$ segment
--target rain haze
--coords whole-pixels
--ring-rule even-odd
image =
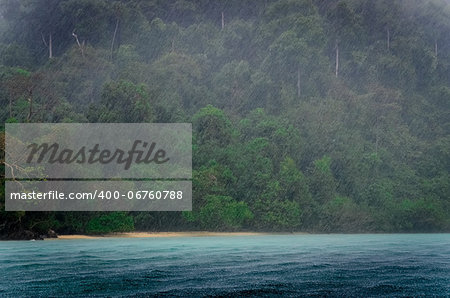
[[[334,234],[425,233],[444,233],[428,238],[437,251],[449,244],[450,220],[450,1],[446,0],[223,0],[150,0],[57,0],[0,0],[0,102],[2,166],[28,176],[30,169],[16,167],[5,160],[5,123],[192,123],[192,211],[41,212],[5,211],[5,178],[1,181],[0,240],[24,240],[73,235],[95,236],[116,233],[201,233],[247,235],[254,246],[247,246],[233,238],[229,245],[223,243],[227,258],[235,248],[243,259],[258,247],[258,235],[268,238],[254,266],[239,273],[264,272],[271,254],[278,265],[288,261],[272,250],[273,237],[281,237],[286,249],[295,251],[303,242],[294,237],[315,237],[304,250],[317,249],[322,239],[329,244],[322,255],[309,256],[311,261],[328,257],[341,248],[338,238],[321,238],[315,234]],[[168,288],[139,288],[140,293],[177,295],[310,295],[450,295],[448,277],[436,276],[436,284],[418,283],[413,288],[401,288],[402,280],[386,286],[376,281],[363,292],[353,291],[351,286],[342,288],[325,283],[273,286],[261,275],[260,293],[247,284],[231,289],[201,280],[205,290],[187,291],[194,281],[172,291]],[[366,250],[359,266],[378,258],[388,259],[395,254],[395,239],[364,235],[361,240]],[[208,246],[211,250],[211,265],[194,262],[201,273],[220,268],[220,247],[212,246],[211,242],[179,242],[193,250]],[[419,278],[428,278],[435,267],[450,276],[450,263],[441,259],[426,260]],[[274,273],[272,281],[310,272],[294,261],[295,266]],[[401,235],[402,249],[418,247],[421,240]],[[132,295],[135,288],[125,290],[91,292],[100,295]],[[329,261],[322,264],[351,275],[352,270]],[[367,255],[378,240],[387,251]],[[416,257],[399,257],[398,269]],[[354,247],[359,243],[355,235],[343,235]],[[60,295],[64,292],[41,290],[37,295]],[[329,272],[313,276],[319,281],[334,275]],[[193,277],[187,273],[177,277],[185,281]],[[231,276],[224,275],[230,284],[236,284]],[[169,260],[161,266],[177,266]],[[349,247],[344,256],[352,260]],[[73,295],[88,295],[75,289]],[[394,267],[391,276],[400,276]]]

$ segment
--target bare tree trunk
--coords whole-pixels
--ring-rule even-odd
[[[49,57],[50,59],[53,58],[52,49],[52,35],[50,32],[49,37],[49,47],[48,45],[49,49]]]
[[[52,52],[52,35],[50,32],[49,37],[49,41],[48,45],[43,34],[41,33],[42,40],[44,44],[48,49],[49,53],[49,58],[52,58],[53,57]]]
[[[223,10],[221,16],[222,14],[222,24],[221,22],[222,26],[222,29],[224,29],[225,22],[224,19],[224,13]]]
[[[76,40],[78,46],[81,52],[83,58],[84,58],[84,54],[83,47],[80,43],[78,38],[76,34],[73,32],[72,34]]]
[[[48,45],[45,39],[43,34],[41,33],[42,40],[45,46],[48,47]]]
[[[337,39],[336,42],[336,48],[335,46],[336,51],[336,55],[335,70],[335,76],[338,77],[339,71],[339,47]]]
[[[10,94],[9,99],[9,118],[12,118],[12,97]]]
[[[111,46],[111,59],[113,59],[114,43],[115,43],[116,35],[118,30],[119,22],[119,17],[118,19],[117,17],[116,24],[114,32],[112,41]]]
[[[32,90],[27,91],[29,92],[28,103],[29,101],[29,112],[27,116],[27,122],[30,122],[33,112],[33,99]]]
[[[297,76],[297,94],[300,99],[301,96],[301,81],[300,66],[298,67]]]
[[[375,127],[375,154],[378,154],[379,141],[379,137],[380,133],[379,128],[380,124],[379,123],[379,118],[380,117],[376,116]]]
[[[435,53],[436,59],[438,56],[438,43],[436,38],[435,40]]]
[[[387,30],[387,49],[390,50],[390,31],[388,27]]]

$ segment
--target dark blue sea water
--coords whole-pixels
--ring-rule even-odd
[[[282,235],[260,236],[156,238],[110,238],[87,240],[27,241],[0,242],[0,296],[44,296],[150,296],[155,295],[198,296],[210,295],[229,296],[299,296],[303,295],[332,296],[450,296],[450,234],[393,234],[389,235]]]

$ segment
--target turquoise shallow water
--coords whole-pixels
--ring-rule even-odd
[[[195,296],[213,295],[226,296],[328,295],[335,296],[450,296],[450,234],[393,234],[389,235],[284,235],[262,236],[156,238],[111,238],[88,240],[22,241],[0,242],[0,296],[141,296],[162,295]]]

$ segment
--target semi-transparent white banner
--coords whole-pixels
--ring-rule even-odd
[[[6,181],[5,210],[10,211],[192,211],[192,181],[112,181],[108,181]]]
[[[7,123],[5,133],[5,152],[6,178],[14,179],[21,178],[49,178],[56,179],[75,178],[82,179],[95,178],[99,179],[114,178],[130,178],[135,179],[152,178],[190,179],[192,175],[192,125],[187,123],[172,123],[168,124],[156,123],[146,124],[102,123],[65,123],[57,124],[43,123],[39,124],[31,123]]]

